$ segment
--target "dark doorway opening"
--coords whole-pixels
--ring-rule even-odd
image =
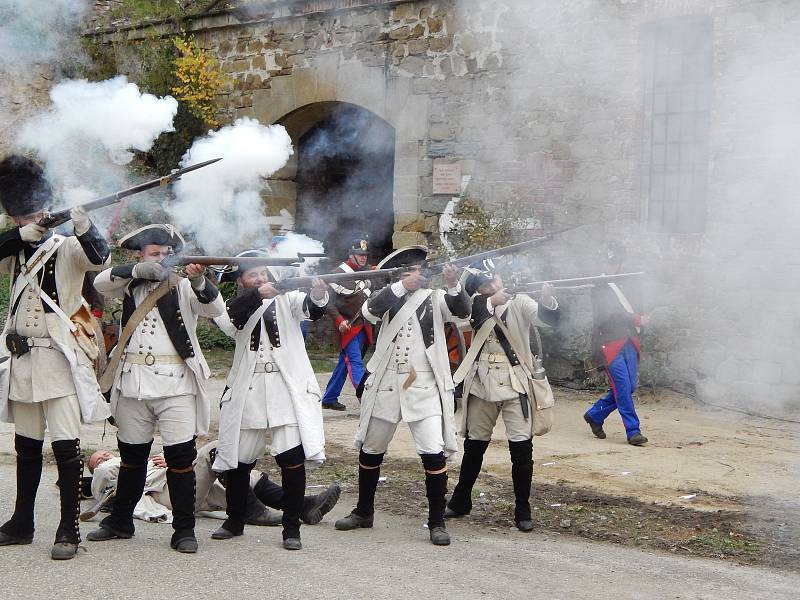
[[[367,235],[371,243],[374,261],[391,252],[394,225],[393,194],[395,134],[393,127],[370,111],[354,105],[338,103],[324,103],[322,118],[300,137],[297,143],[296,206],[296,229],[324,243],[327,255],[337,261],[345,257],[352,239]]]

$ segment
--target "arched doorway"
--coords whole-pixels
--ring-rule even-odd
[[[375,260],[391,252],[394,223],[393,194],[395,140],[395,131],[391,125],[373,113],[357,105],[338,102],[319,102],[297,109],[278,121],[286,127],[295,145],[295,157],[286,179],[293,180],[295,229],[323,242],[328,255],[336,260],[344,256],[351,240],[366,234],[370,237]]]

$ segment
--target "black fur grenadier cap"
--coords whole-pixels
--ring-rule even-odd
[[[118,245],[122,248],[133,250],[141,250],[148,245],[152,245],[171,246],[175,254],[179,254],[185,245],[185,240],[178,230],[173,225],[167,224],[150,224],[142,227],[131,232],[119,239]]]
[[[42,168],[38,163],[26,157],[18,155],[9,155],[0,162],[0,202],[8,216],[20,216],[33,214],[42,210],[52,202],[52,190],[44,175]]]

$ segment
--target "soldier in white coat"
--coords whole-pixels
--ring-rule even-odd
[[[473,298],[471,322],[474,331],[470,350],[454,375],[456,383],[463,381],[464,406],[461,431],[464,436],[464,450],[458,482],[445,512],[447,519],[468,515],[472,508],[471,493],[481,468],[483,456],[489,444],[498,418],[502,415],[507,437],[512,467],[512,479],[515,498],[514,522],[519,530],[527,532],[533,529],[529,500],[533,468],[533,412],[536,408],[527,385],[528,379],[519,363],[531,365],[530,334],[531,326],[556,325],[559,316],[558,305],[552,294],[552,286],[544,285],[539,303],[527,295],[512,296],[504,291],[502,279],[493,272],[493,264],[472,268],[465,280],[465,289]],[[500,319],[515,338],[525,355],[519,356],[495,320]]]
[[[93,285],[106,297],[122,298],[121,339],[128,328],[132,333],[125,347],[115,349],[122,357],[116,369],[111,394],[111,408],[118,430],[117,437],[122,463],[113,510],[87,538],[90,542],[132,537],[134,533],[133,511],[142,494],[154,432],[157,424],[163,441],[165,459],[168,467],[166,476],[173,508],[173,533],[170,546],[180,552],[191,553],[198,551],[194,531],[195,477],[192,465],[196,457],[195,437],[208,433],[210,417],[206,381],[211,374],[196,335],[197,316],[212,318],[224,313],[224,302],[214,284],[205,277],[203,265],[187,265],[185,278],[178,277],[159,263],[171,254],[180,252],[185,242],[173,225],[155,224],[143,227],[121,238],[119,243],[122,248],[139,251],[140,262],[111,268],[98,274]],[[133,318],[135,312],[162,284],[169,288],[137,324]]]
[[[221,405],[219,438],[213,470],[226,474],[227,521],[211,535],[215,539],[229,539],[243,534],[245,504],[251,471],[264,452],[271,434],[271,452],[282,471],[283,547],[289,550],[301,550],[300,525],[306,478],[306,465],[317,466],[324,461],[324,438],[320,390],[306,350],[300,325],[303,320],[315,320],[323,316],[329,299],[326,284],[316,279],[311,292],[292,291],[282,294],[273,284],[276,276],[266,267],[257,267],[236,272],[237,295],[226,302],[227,314],[215,320],[221,329],[236,341],[234,359]],[[246,251],[239,256],[264,256],[260,251]]]
[[[428,255],[425,246],[413,246],[395,251],[378,264],[378,269],[409,265],[409,271],[403,278],[371,296],[362,309],[364,317],[372,323],[381,322],[374,354],[367,366],[368,376],[364,382],[359,425],[355,444],[359,451],[359,496],[357,506],[348,516],[337,521],[335,527],[341,530],[372,527],[374,519],[374,497],[384,455],[400,421],[408,423],[424,468],[426,491],[429,506],[428,525],[431,542],[435,545],[447,545],[451,542],[444,523],[445,496],[447,489],[447,472],[446,459],[457,452],[454,417],[453,382],[450,371],[444,327],[445,322],[469,317],[470,309],[469,298],[461,288],[457,269],[447,264],[443,272],[448,291],[430,289],[420,267]]]
[[[0,546],[32,543],[34,531],[34,505],[42,471],[42,452],[45,428],[49,430],[60,481],[61,517],[51,555],[53,559],[69,559],[75,556],[80,539],[78,523],[80,478],[82,471],[79,435],[81,422],[103,421],[108,415],[108,409],[97,383],[92,362],[97,356],[97,349],[83,325],[91,326],[88,310],[81,295],[85,272],[104,268],[110,254],[107,243],[82,209],[76,208],[71,213],[75,236],[63,237],[37,225],[45,207],[52,202],[51,191],[38,164],[21,156],[9,156],[0,163],[0,201],[16,226],[0,236],[0,271],[11,275],[11,296],[1,344],[3,357],[0,366],[0,420],[15,423],[15,447],[17,454],[17,495],[13,517],[0,527]]]

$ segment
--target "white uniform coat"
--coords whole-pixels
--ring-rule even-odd
[[[310,317],[304,308],[305,293],[292,291],[269,300],[264,299],[260,308],[255,311],[241,330],[237,330],[226,313],[214,320],[222,330],[236,341],[233,364],[227,380],[227,390],[222,397],[217,452],[213,468],[218,472],[238,468],[239,433],[250,384],[257,360],[257,352],[250,350],[250,338],[254,328],[260,325],[263,314],[271,303],[276,303],[276,317],[282,345],[272,350],[272,358],[278,366],[291,397],[303,448],[308,466],[316,466],[324,460],[324,436],[320,389],[306,350],[300,322]]]
[[[48,332],[53,344],[66,358],[69,364],[76,393],[80,406],[82,422],[87,423],[105,420],[110,414],[109,407],[99,388],[92,362],[78,345],[67,324],[56,313],[48,312],[44,315]],[[55,264],[55,277],[59,300],[59,305],[65,314],[72,315],[77,312],[83,302],[82,289],[86,272],[100,270],[108,265],[110,257],[102,264],[95,265],[88,258],[77,237],[70,236],[63,239],[56,253]],[[11,359],[0,362],[0,420],[7,422],[14,422],[12,404],[8,401]],[[17,256],[10,256],[0,260],[0,273],[8,273],[13,277],[17,261]],[[6,336],[11,325],[11,319],[7,318],[0,340],[0,357],[9,356],[6,343]],[[62,237],[54,234],[53,239]]]
[[[444,328],[444,322],[455,322],[459,319],[450,312],[445,301],[445,290],[436,290],[420,289],[406,299],[406,303],[414,303],[416,299],[429,293],[433,308],[433,320],[434,342],[425,352],[435,378],[442,410],[442,431],[446,456],[451,459],[458,451],[454,413],[454,385],[451,374]],[[364,442],[368,426],[374,410],[379,385],[394,354],[388,348],[394,344],[394,336],[391,336],[390,328],[391,320],[386,320],[382,322],[376,343],[375,356],[384,355],[378,364],[369,363],[368,369],[374,368],[365,383],[362,397],[359,423],[355,439],[355,447],[360,450]],[[383,316],[370,313],[365,302],[362,311],[365,318],[375,325]],[[415,311],[411,318],[418,318]]]
[[[538,303],[527,295],[517,295],[506,303],[506,324],[509,330],[515,337],[521,347],[522,354],[518,359],[529,366],[533,364],[533,356],[530,343],[530,332],[532,326],[549,326],[538,317]],[[479,382],[485,386],[493,381],[491,377],[476,381],[480,358],[480,354],[471,366],[464,380],[462,398],[468,399],[473,384]],[[528,387],[529,381],[521,366],[517,364],[514,368],[514,379],[525,388],[529,406],[528,414],[532,415],[535,408],[531,403],[534,396],[532,392]],[[467,431],[467,412],[468,403],[464,401],[464,410],[462,411],[461,428],[462,433]],[[533,419],[528,419],[531,429],[531,437],[533,434]],[[499,363],[506,368],[510,368],[509,363]],[[499,319],[500,315],[495,308],[494,313]],[[497,390],[498,395],[506,390]]]
[[[198,315],[212,318],[223,314],[225,310],[224,302],[220,293],[211,303],[201,303],[187,278],[178,281],[178,302],[182,318],[195,355],[185,359],[185,363],[195,378],[196,390],[196,436],[207,435],[210,423],[210,403],[206,382],[211,373],[203,354],[197,336],[196,329]],[[95,288],[107,297],[122,298],[126,292],[131,280],[124,278],[111,279],[111,268],[97,274],[94,282]],[[116,407],[120,394],[117,383],[120,379],[124,361],[120,361],[115,376],[115,383],[111,391],[111,399],[112,411]]]

